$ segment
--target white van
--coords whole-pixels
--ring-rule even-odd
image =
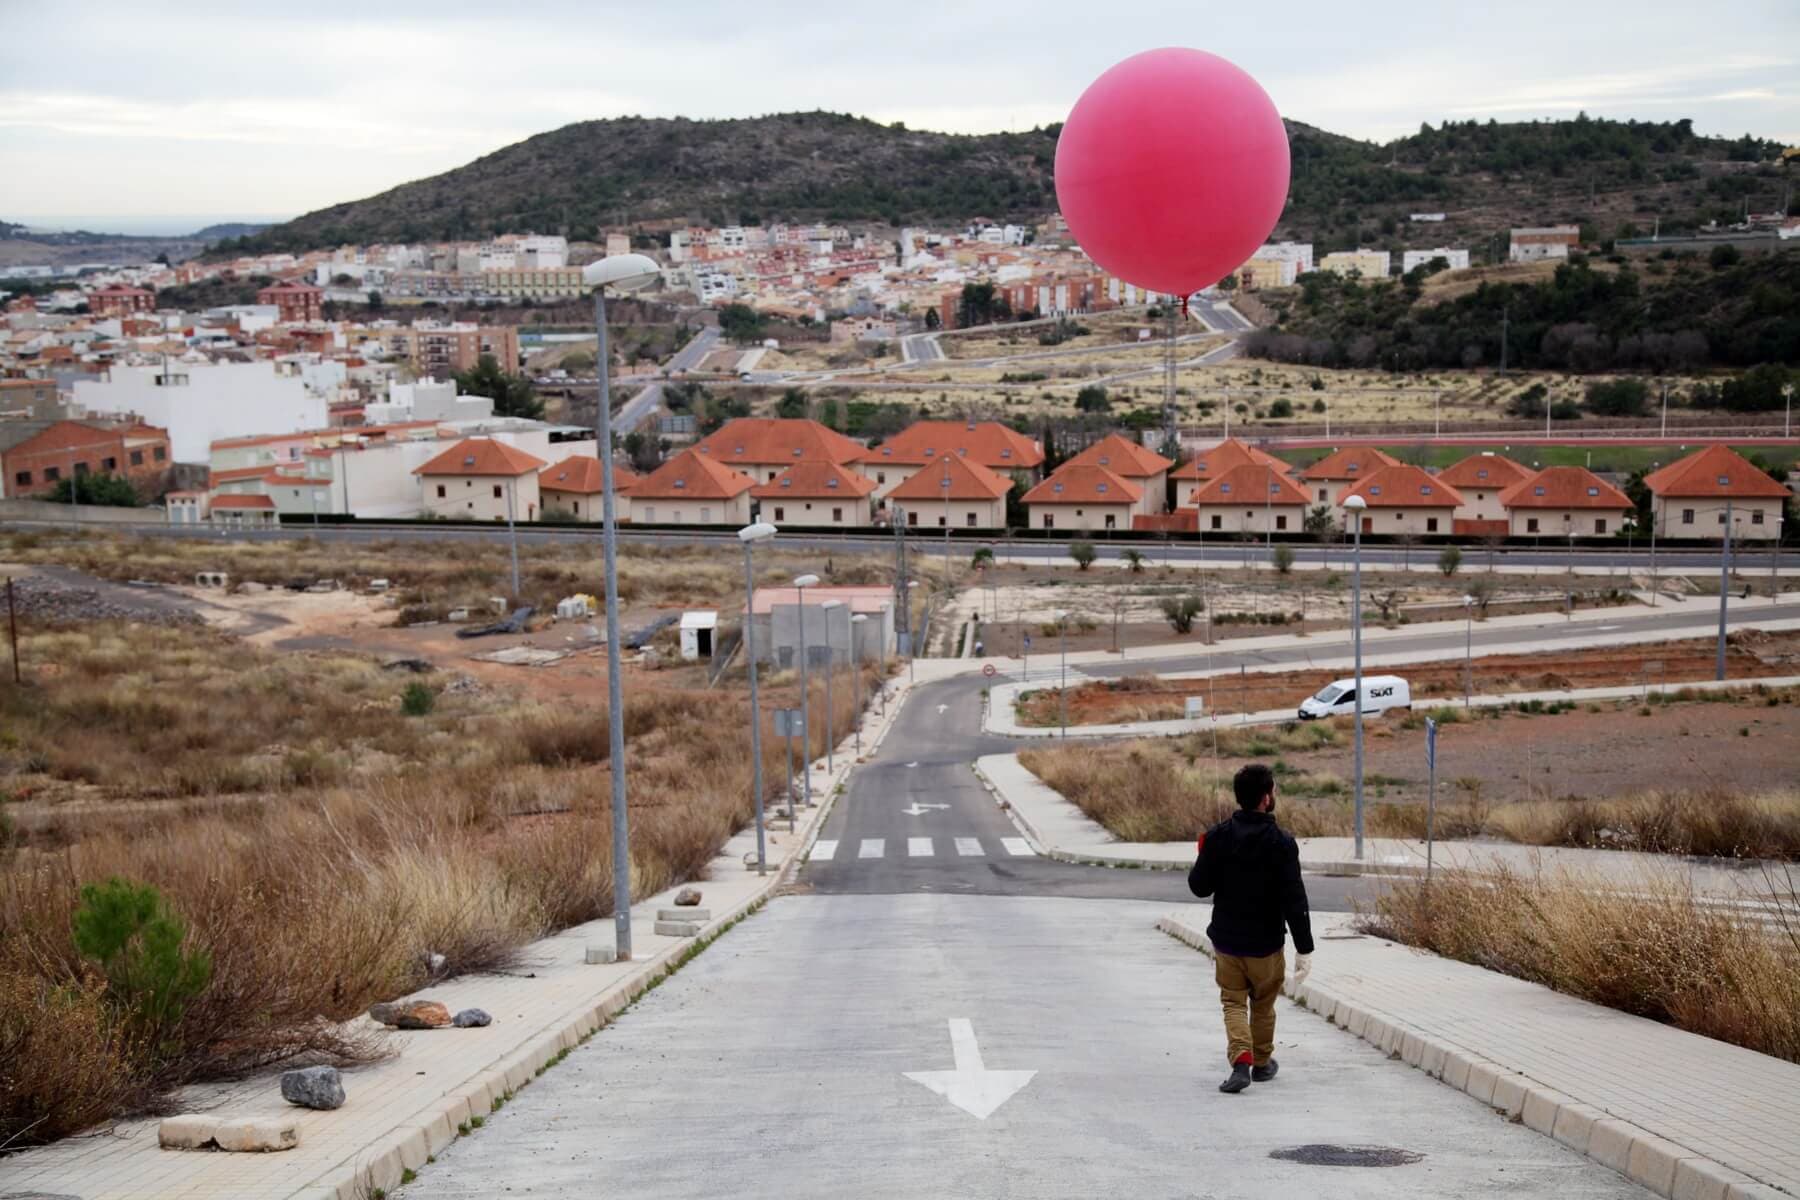
[[[1365,714],[1378,714],[1393,708],[1411,709],[1410,685],[1403,678],[1391,675],[1370,675],[1363,678],[1363,700],[1361,711]],[[1300,705],[1297,715],[1302,719],[1319,719],[1342,714],[1347,715],[1356,712],[1354,678],[1344,678],[1330,683]]]

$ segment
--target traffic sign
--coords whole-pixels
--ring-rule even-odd
[[[1024,649],[1029,650],[1032,645],[1032,639],[1030,634],[1028,633],[1023,634],[1023,643]]]
[[[995,676],[997,672],[996,667],[991,662],[983,666],[983,672],[984,676],[991,677]]]
[[[1434,718],[1427,717],[1425,722],[1426,732],[1426,761],[1428,770],[1435,770],[1435,747],[1437,732],[1437,723]]]

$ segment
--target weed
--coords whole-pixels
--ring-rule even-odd
[[[435,705],[436,695],[430,687],[422,682],[415,681],[408,684],[402,693],[401,700],[402,711],[408,716],[421,717],[430,714]]]
[[[418,1177],[417,1173],[412,1169],[403,1167],[401,1178],[401,1186],[414,1182]]]
[[[470,1118],[469,1123],[473,1129],[481,1129],[485,1124],[486,1117],[480,1115],[475,1115]]]

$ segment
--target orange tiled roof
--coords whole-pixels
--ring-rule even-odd
[[[1655,495],[1681,498],[1696,497],[1720,499],[1785,499],[1789,490],[1726,446],[1714,444],[1647,475],[1644,482]]]
[[[1028,491],[1023,498],[1024,504],[1065,504],[1082,503],[1127,505],[1136,503],[1143,495],[1142,488],[1105,467],[1071,460],[1043,482]]]
[[[1125,479],[1142,479],[1149,478],[1174,466],[1174,462],[1115,432],[1070,459],[1065,466],[1099,466]]]
[[[967,422],[936,420],[916,422],[893,437],[866,452],[864,462],[926,465],[938,456],[953,453],[995,471],[1035,468],[1043,463],[1043,452],[1033,440],[998,422]]]
[[[1634,507],[1626,495],[1585,468],[1573,466],[1558,466],[1544,469],[1512,485],[1499,496],[1503,508],[1541,508],[1625,510]]]
[[[1457,489],[1434,478],[1421,468],[1396,463],[1384,467],[1340,492],[1336,502],[1339,507],[1352,495],[1360,495],[1371,508],[1409,508],[1455,507],[1465,502]]]
[[[754,482],[750,477],[698,452],[698,448],[691,448],[674,457],[633,485],[630,493],[633,499],[731,499],[751,488]]]
[[[1004,497],[1012,488],[1012,481],[980,465],[960,457],[939,457],[934,466],[918,471],[890,492],[890,498],[901,501],[992,500]]]
[[[1307,493],[1278,469],[1262,463],[1244,463],[1209,480],[1191,492],[1187,504],[1192,506],[1215,505],[1306,505],[1309,500]]]
[[[1438,479],[1460,489],[1475,488],[1504,489],[1531,476],[1533,470],[1500,455],[1478,453],[1470,455],[1438,473]]]
[[[809,460],[843,463],[859,461],[867,452],[863,446],[815,421],[800,419],[764,418],[739,418],[728,422],[718,431],[697,443],[693,448],[700,455],[725,464],[771,466]]]
[[[1171,473],[1171,478],[1180,481],[1206,482],[1220,477],[1241,465],[1252,464],[1267,466],[1284,475],[1290,470],[1289,464],[1274,456],[1234,438],[1227,438],[1208,450],[1200,453]]]
[[[799,497],[811,499],[848,496],[861,497],[873,492],[878,486],[874,481],[838,464],[819,461],[802,461],[792,465],[773,481],[753,487],[751,494],[757,498]]]
[[[1301,473],[1301,479],[1323,481],[1357,480],[1369,477],[1379,469],[1396,465],[1398,461],[1375,447],[1345,447],[1325,457]]]
[[[540,471],[539,484],[541,490],[587,495],[597,495],[603,492],[603,475],[601,463],[596,456],[572,455]],[[627,468],[615,464],[613,470],[615,494],[625,494],[643,477]]]
[[[213,497],[210,506],[214,509],[226,508],[231,509],[261,509],[272,510],[275,506],[273,501],[269,496],[261,494],[227,494]]]
[[[542,459],[491,438],[467,438],[415,469],[412,474],[427,476],[517,476],[540,469],[546,465]]]

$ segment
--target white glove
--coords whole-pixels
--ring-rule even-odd
[[[1312,954],[1308,953],[1303,954],[1297,953],[1294,960],[1292,976],[1292,983],[1296,989],[1302,985],[1310,973],[1312,965]]]

